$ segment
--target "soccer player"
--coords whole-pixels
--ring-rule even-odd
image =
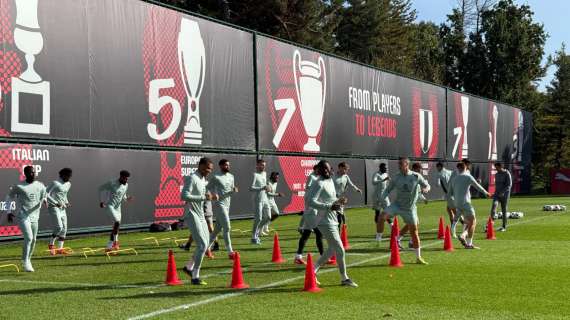
[[[51,255],[60,254],[67,254],[63,249],[67,228],[67,220],[66,209],[71,206],[67,196],[71,186],[70,180],[72,176],[72,170],[69,168],[64,168],[59,171],[59,179],[52,182],[47,188],[47,193],[48,211],[52,218],[54,229],[52,233],[48,247]],[[58,241],[58,249],[55,248],[55,244],[56,238]]]
[[[403,237],[409,230],[409,225],[405,224],[399,232],[399,235],[397,239],[398,248],[403,249],[401,245],[401,241]],[[416,205],[419,200],[423,200],[426,205],[429,202],[421,192],[421,189],[419,185],[417,187],[419,190],[415,201]],[[421,164],[417,162],[416,162],[412,164],[412,171],[421,175]],[[409,248],[413,248],[413,241],[411,237],[410,238],[408,245]],[[419,224],[419,217],[418,219],[418,226]]]
[[[430,189],[429,183],[419,174],[409,169],[409,159],[406,157],[401,157],[398,162],[400,172],[393,177],[385,191],[383,192],[382,197],[387,197],[395,188],[397,193],[395,202],[390,205],[381,216],[382,221],[386,221],[388,217],[394,217],[398,215],[402,217],[411,234],[414,250],[416,253],[416,262],[419,264],[428,264],[421,256],[420,241],[418,227],[418,220],[416,203],[420,193],[427,193]],[[381,234],[383,233],[384,225],[382,222],[381,227]]]
[[[188,177],[185,178],[184,185],[181,194],[181,199],[186,202],[187,211],[185,215],[185,220],[196,243],[196,248],[194,254],[183,268],[183,272],[190,276],[192,285],[206,285],[207,283],[200,279],[200,268],[205,254],[209,244],[209,236],[208,227],[204,215],[204,201],[210,200],[213,201],[218,201],[218,196],[206,190],[207,182],[206,178],[213,170],[213,162],[208,158],[200,158],[198,165],[198,170]]]
[[[213,209],[216,220],[214,229],[210,236],[210,247],[215,244],[215,240],[218,234],[222,231],[224,241],[229,258],[233,260],[235,256],[235,253],[232,246],[230,233],[231,229],[230,218],[229,216],[230,212],[231,197],[234,193],[238,192],[238,188],[236,187],[233,174],[230,171],[230,162],[226,159],[221,159],[219,162],[220,173],[215,175],[208,184],[208,189],[219,198],[218,200],[213,202]]]
[[[276,220],[280,213],[279,209],[275,201],[275,197],[283,197],[284,194],[276,191],[277,189],[277,183],[279,179],[279,172],[271,172],[268,185],[268,189],[267,193],[270,211],[271,215],[271,219],[262,226],[261,233],[263,235],[269,235],[269,228],[270,222]]]
[[[270,207],[267,195],[269,188],[267,184],[266,171],[265,172],[266,162],[262,159],[258,159],[256,165],[256,172],[254,173],[253,180],[250,190],[255,193],[254,202],[255,214],[252,229],[252,237],[251,242],[258,245],[261,244],[259,236],[262,226],[266,224],[270,219]]]
[[[34,252],[38,229],[38,223],[41,206],[46,200],[46,189],[43,183],[35,180],[36,176],[35,170],[33,166],[26,166],[24,169],[25,180],[11,187],[8,196],[16,201],[18,210],[16,214],[17,223],[23,235],[24,240],[22,254],[22,266],[25,272],[33,272],[35,271],[31,263],[31,258]],[[15,216],[10,212],[8,215],[8,220],[11,224]]]
[[[457,223],[455,211],[455,206],[453,196],[449,191],[449,185],[454,172],[445,168],[442,162],[439,162],[435,165],[438,172],[438,184],[444,192],[447,205],[447,213],[448,213],[451,225],[451,231],[454,238],[456,238],[456,225]]]
[[[510,196],[510,192],[512,185],[512,178],[510,172],[503,167],[502,163],[496,161],[494,165],[497,171],[495,175],[495,192],[493,195],[493,200],[491,210],[491,217],[494,219],[497,209],[498,204],[500,203],[502,212],[502,226],[498,231],[506,231],[507,225],[507,213],[508,201]]]
[[[383,192],[386,188],[388,184],[389,178],[387,171],[387,167],[385,163],[380,163],[379,167],[379,171],[374,174],[372,178],[372,183],[374,186],[374,203],[375,215],[374,220],[376,224],[376,241],[381,241],[381,235],[379,223],[385,223],[379,219],[384,210],[390,205],[390,201],[388,197],[381,198]]]
[[[318,210],[311,207],[310,202],[312,196],[317,188],[316,188],[319,177],[318,172],[318,167],[316,164],[313,168],[313,172],[307,176],[305,185],[304,204],[304,210],[300,226],[301,232],[301,236],[299,240],[298,248],[294,260],[295,264],[305,265],[306,263],[302,256],[306,243],[309,238],[311,233],[315,233],[317,249],[322,257],[324,250],[322,240],[322,234],[317,227],[317,220]]]
[[[452,180],[448,191],[452,193],[454,200],[457,214],[462,216],[466,221],[466,228],[458,238],[459,240],[466,249],[479,249],[473,245],[473,234],[475,229],[476,223],[475,211],[471,203],[470,187],[473,186],[487,197],[489,197],[489,193],[467,172],[465,163],[461,162],[457,163],[458,173]]]
[[[322,265],[324,265],[335,253],[338,266],[341,276],[341,285],[353,287],[359,286],[349,278],[347,274],[345,258],[345,253],[339,233],[338,226],[337,212],[343,204],[346,204],[346,197],[337,198],[335,185],[331,177],[332,173],[332,169],[329,163],[325,160],[321,160],[318,165],[319,174],[320,178],[316,183],[316,189],[311,198],[310,203],[311,207],[319,210],[318,218],[319,220],[317,228],[319,229],[327,241],[328,247],[326,253],[319,258],[314,267],[316,274]]]
[[[338,164],[338,168],[337,175],[334,179],[334,183],[338,197],[345,197],[349,186],[359,193],[362,193],[362,190],[355,185],[351,180],[348,174],[350,167],[346,162],[342,162]],[[337,219],[339,223],[339,230],[341,225],[346,223],[344,212],[344,205],[341,206],[337,213]]]
[[[133,197],[127,195],[128,185],[128,180],[130,176],[129,172],[121,169],[118,180],[112,180],[100,186],[99,189],[100,207],[105,208],[107,213],[114,222],[112,231],[110,235],[110,239],[107,245],[106,252],[110,252],[119,249],[119,230],[122,216],[121,207],[123,201],[132,201]]]

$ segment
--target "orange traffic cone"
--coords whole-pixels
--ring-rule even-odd
[[[395,240],[391,242],[391,254],[390,259],[389,266],[394,267],[401,267],[404,265],[401,261],[399,250],[397,243],[398,242],[394,239]]]
[[[495,232],[494,227],[494,222],[492,218],[493,217],[489,217],[487,224],[487,232],[486,239],[489,240],[496,240]]]
[[[304,288],[303,291],[314,292],[318,292],[322,290],[323,289],[319,288],[316,282],[316,275],[315,275],[313,263],[311,254],[309,253],[307,256],[307,260],[305,278]]]
[[[341,239],[343,246],[343,247],[345,250],[349,250],[350,249],[350,245],[348,240],[347,229],[347,225],[345,224],[343,224],[341,228]]]
[[[232,274],[232,281],[230,287],[236,289],[244,289],[249,288],[249,285],[244,282],[241,266],[239,252],[235,252],[234,257],[233,269]]]
[[[172,250],[169,250],[168,255],[168,260],[166,278],[165,284],[172,286],[179,285],[183,284],[182,283],[179,279],[177,274],[176,265],[173,252]]]
[[[392,248],[393,244],[393,242],[397,242],[396,240],[398,236],[399,238],[399,226],[398,219],[395,217],[392,224],[390,242],[390,248]]]
[[[333,254],[326,263],[328,265],[336,266],[335,265],[337,264],[336,259],[336,254]]]
[[[443,250],[449,252],[454,251],[453,244],[452,244],[450,228],[449,226],[446,226],[444,238],[444,246]]]
[[[286,261],[282,256],[279,243],[278,233],[276,232],[275,231],[274,236],[273,253],[272,258],[272,262],[275,263],[283,263]]]
[[[444,237],[444,221],[443,217],[440,217],[439,221],[439,225],[438,230],[437,239],[443,239]]]

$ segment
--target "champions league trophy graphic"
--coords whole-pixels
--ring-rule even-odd
[[[489,152],[488,159],[491,160],[497,160],[498,155],[497,152],[497,130],[498,114],[498,110],[496,105],[493,105],[492,118],[492,131],[489,132]]]
[[[205,48],[203,40],[200,33],[199,27],[197,22],[182,18],[178,41],[178,54],[181,76],[187,96],[188,112],[187,121],[184,127],[184,143],[198,145],[202,143],[202,128],[200,124],[199,109],[199,100],[203,88],[205,77]]]
[[[299,50],[295,50],[293,58],[293,72],[297,96],[299,103],[303,125],[308,136],[308,142],[304,145],[303,150],[309,152],[319,152],[320,148],[317,143],[316,138],[320,130],[324,114],[326,85],[326,72],[323,58],[319,55],[318,64],[308,61],[302,61]]]
[[[24,52],[27,65],[27,69],[18,77],[12,77],[12,101],[11,124],[11,131],[16,132],[23,132],[41,134],[50,134],[50,83],[42,80],[41,76],[34,70],[35,58],[43,49],[43,37],[40,32],[40,28],[38,20],[38,0],[15,0],[17,16],[16,19],[16,26],[14,32],[14,39],[17,48]],[[20,122],[20,94],[25,94],[38,95],[42,97],[42,120],[41,124],[27,123]]]
[[[461,108],[462,112],[463,128],[463,143],[461,149],[461,158],[464,159],[468,158],[468,143],[467,132],[469,109],[469,98],[465,96],[461,96]]]
[[[431,146],[433,138],[433,114],[432,110],[424,109],[419,109],[419,125],[420,143],[422,151],[424,154],[428,152]],[[427,135],[427,142],[426,139],[426,133]],[[427,131],[426,128],[426,123],[427,125]]]

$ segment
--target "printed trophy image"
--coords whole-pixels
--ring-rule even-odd
[[[463,124],[463,143],[461,149],[461,158],[464,159],[468,158],[468,139],[467,132],[468,132],[467,128],[468,124],[469,108],[469,97],[463,96],[461,96],[461,105]]]
[[[489,132],[489,160],[497,160],[497,140],[496,142],[498,115],[498,110],[496,105],[493,105],[492,118],[492,131]]]
[[[42,80],[41,76],[35,71],[35,62],[36,56],[43,50],[43,37],[41,33],[38,18],[38,0],[15,0],[16,6],[16,26],[14,30],[14,40],[17,48],[25,54],[26,68],[19,77],[12,77],[12,101],[11,124],[11,131],[16,132],[22,132],[40,134],[50,134],[50,83]],[[42,119],[41,124],[20,122],[20,96],[25,94],[30,95],[37,95],[42,97]]]
[[[419,125],[420,143],[422,151],[424,154],[428,153],[432,143],[433,137],[433,114],[432,110],[424,109],[419,109]]]
[[[319,55],[318,64],[308,61],[302,61],[299,50],[295,50],[293,58],[293,70],[296,92],[299,103],[303,125],[308,136],[308,140],[302,150],[309,152],[319,152],[320,148],[316,140],[320,130],[324,114],[326,86],[326,72],[323,58]]]
[[[180,31],[178,37],[178,54],[181,76],[187,96],[188,112],[187,121],[184,127],[184,144],[200,145],[202,142],[202,128],[200,124],[199,107],[199,101],[202,91],[205,79],[205,70],[206,66],[205,48],[203,40],[201,36],[199,27],[197,22],[184,18],[181,21]]]

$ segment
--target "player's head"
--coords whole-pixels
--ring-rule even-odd
[[[278,181],[279,177],[279,172],[271,172],[270,177],[270,181],[274,183]]]
[[[503,164],[500,162],[495,162],[494,165],[497,171],[502,171],[503,167]]]
[[[60,177],[62,181],[67,182],[71,179],[72,175],[72,169],[68,168],[64,168],[59,171],[59,177]]]
[[[126,170],[121,170],[120,173],[119,182],[124,185],[127,184],[128,180],[130,176],[130,172]]]
[[[441,172],[442,171],[444,166],[442,162],[438,162],[436,165],[436,168],[438,172]]]
[[[465,158],[466,159],[462,159],[461,162],[465,164],[465,170],[470,170],[471,168],[471,161],[469,159]]]
[[[386,173],[387,172],[387,168],[386,163],[380,163],[379,167],[379,171],[382,173]]]
[[[414,162],[412,165],[412,171],[417,172],[415,173],[419,173],[421,172],[421,168],[422,168],[420,163],[418,162]]]
[[[229,160],[225,159],[221,159],[219,162],[219,166],[221,171],[224,173],[230,172],[230,164]]]
[[[324,179],[330,179],[332,175],[332,169],[329,162],[325,160],[322,160],[317,164],[318,168],[318,174]]]
[[[206,177],[212,172],[214,167],[213,163],[211,159],[206,157],[202,157],[199,161],[198,166],[198,170],[200,174],[204,177]]]
[[[398,163],[399,169],[402,173],[407,173],[407,172],[409,169],[409,158],[407,157],[401,157],[398,159]]]
[[[36,174],[35,170],[33,166],[25,166],[23,172],[24,170],[24,175],[26,179],[26,182],[30,183],[34,181],[36,176]]]
[[[338,171],[340,175],[347,174],[350,168],[350,167],[347,163],[343,161],[338,164]]]
[[[256,163],[256,169],[258,172],[262,172],[265,171],[266,165],[266,164],[265,160],[261,159],[258,159]]]
[[[314,165],[313,168],[313,173],[316,175],[320,174],[318,172],[318,165]]]
[[[457,168],[460,173],[464,172],[465,171],[467,167],[465,163],[464,162],[460,162],[457,164]]]

